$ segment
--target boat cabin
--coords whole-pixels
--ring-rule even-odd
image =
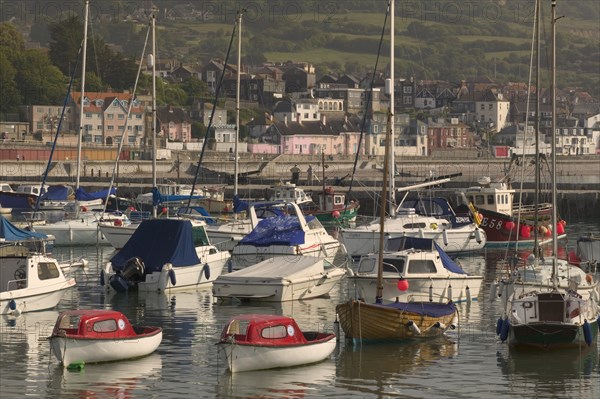
[[[267,190],[268,195],[266,196],[269,201],[278,201],[293,202],[299,204],[307,202],[312,202],[312,197],[308,194],[301,188],[297,187],[295,184],[287,182],[283,185],[270,186]]]
[[[122,338],[129,338],[137,335],[134,328],[123,314],[117,311],[95,309],[97,310],[74,310],[62,312],[59,316],[54,327],[52,335],[59,335],[76,336],[82,338],[98,339],[103,338],[109,339]]]
[[[38,195],[38,196],[47,192],[47,190],[45,186],[40,192],[40,185],[20,185],[22,186],[18,186],[16,192],[19,193]]]
[[[283,346],[304,344],[308,341],[305,336],[292,318],[278,315],[252,314],[247,315],[242,315],[232,318],[224,328],[221,335],[221,342],[233,342],[237,344],[259,345],[268,346]]]
[[[467,203],[471,203],[478,209],[483,210],[487,210],[507,215],[512,215],[513,211],[513,199],[515,191],[514,189],[510,189],[507,183],[503,182],[498,182],[483,186],[476,186],[470,187],[459,193],[466,198]]]
[[[13,192],[13,190],[9,183],[0,183],[0,192]]]
[[[0,269],[0,292],[6,292],[23,289],[40,287],[53,282],[52,280],[64,280],[64,277],[56,260],[37,255],[28,256],[28,250],[24,246],[5,246],[0,249],[0,262],[2,266]]]

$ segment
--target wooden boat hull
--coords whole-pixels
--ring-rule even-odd
[[[426,314],[403,311],[385,306],[354,300],[345,303],[337,305],[336,309],[340,324],[347,338],[354,342],[365,341],[393,341],[428,338],[439,336],[453,325],[453,319],[457,318],[457,310],[443,316],[435,317]],[[419,331],[411,328],[411,324],[416,325]]]
[[[220,355],[231,372],[238,372],[276,368],[291,367],[316,363],[325,360],[334,350],[336,346],[335,334],[328,334],[327,338],[299,345],[279,346],[269,346],[261,345],[243,344],[232,342],[220,342],[218,345]],[[308,331],[305,335],[310,335]]]
[[[96,363],[116,361],[136,358],[148,355],[154,352],[160,344],[162,340],[162,329],[157,327],[146,327],[154,329],[147,333],[138,335],[127,339],[114,337],[101,339],[82,338],[73,336],[66,336],[54,335],[49,338],[51,349],[55,356],[65,367],[75,362]]]

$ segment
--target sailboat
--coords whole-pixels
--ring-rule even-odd
[[[345,303],[337,305],[336,312],[339,318],[339,322],[346,336],[355,343],[363,341],[393,341],[432,337],[441,335],[447,330],[456,326],[458,318],[458,312],[453,302],[443,303],[424,301],[383,303],[384,227],[386,209],[388,177],[389,172],[391,139],[391,121],[394,111],[393,81],[391,81],[390,106],[388,116],[388,128],[386,132],[383,180],[381,198],[378,262],[377,281],[377,288],[375,303],[369,303],[359,299],[352,299]],[[391,71],[394,67],[394,0],[391,0],[388,10],[391,17],[390,27],[392,40],[391,47]],[[404,284],[401,288],[408,288]]]
[[[497,333],[503,341],[507,341],[512,346],[522,346],[543,348],[570,347],[580,347],[592,344],[598,334],[598,324],[600,324],[600,309],[598,303],[598,282],[593,280],[591,275],[581,282],[569,278],[570,271],[576,272],[577,268],[569,264],[566,260],[558,259],[557,233],[554,229],[552,236],[552,256],[539,258],[534,255],[540,253],[538,245],[534,245],[534,251],[530,260],[534,267],[541,270],[551,269],[550,279],[547,283],[532,287],[527,281],[514,276],[502,285],[513,292],[503,296],[504,304],[504,313],[497,323]],[[550,142],[555,143],[556,127],[556,56],[555,52],[556,16],[556,2],[552,0],[552,84],[552,138]],[[540,0],[536,4],[537,78],[536,135],[539,135],[540,113],[539,101],[540,85]],[[554,143],[552,149],[552,202],[556,205],[556,151]],[[568,287],[561,286],[559,279],[566,276],[569,280]],[[556,207],[553,207],[553,225],[556,225],[557,217]],[[585,291],[579,288],[587,284]]]

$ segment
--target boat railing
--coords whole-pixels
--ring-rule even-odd
[[[13,280],[8,280],[6,290],[2,291],[3,292],[8,292],[20,289],[26,288],[27,284],[27,280],[25,279],[17,279]]]
[[[521,212],[522,213],[532,213],[535,211],[536,207],[535,205],[516,205],[514,206],[513,207],[513,213]],[[552,204],[548,203],[542,203],[537,206],[537,208],[538,212],[551,211],[552,209]]]

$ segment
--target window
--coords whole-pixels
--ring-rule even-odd
[[[404,268],[405,264],[404,259],[398,258],[396,259],[384,259],[383,268],[383,272],[385,273],[386,272],[398,275],[398,276],[402,274],[404,272]]]
[[[432,260],[410,260],[408,267],[408,273],[411,274],[416,273],[414,274],[423,273],[435,273],[436,269],[434,264]]]
[[[488,195],[487,199],[487,203],[491,205],[493,205],[495,203],[494,200],[494,195]]]
[[[107,125],[107,130],[111,131],[114,130],[114,126],[110,125],[108,127]]]
[[[88,118],[92,118],[92,114],[90,113],[85,113],[85,117]]]
[[[490,111],[493,110],[493,104],[490,103],[488,107],[488,108]]]
[[[118,119],[120,120],[124,120],[124,115],[122,114],[118,114]]]
[[[93,331],[102,333],[109,332],[113,332],[117,331],[117,325],[116,320],[112,319],[108,319],[110,320],[104,320],[94,323],[93,327]]]
[[[481,104],[480,106],[480,110],[483,110],[481,111],[485,110],[485,104]]]
[[[40,280],[44,280],[57,278],[60,275],[57,266],[53,263],[41,262],[39,263],[38,264],[38,276]]]
[[[403,88],[403,92],[406,93],[412,93],[412,86],[404,86]]]
[[[102,130],[102,125],[97,125],[97,130],[100,130],[98,131]]]
[[[114,114],[106,114],[106,118],[109,119],[114,119]]]
[[[263,338],[270,339],[274,339],[285,338],[287,335],[286,327],[284,325],[281,325],[277,326],[264,328],[261,332],[261,337]]]

